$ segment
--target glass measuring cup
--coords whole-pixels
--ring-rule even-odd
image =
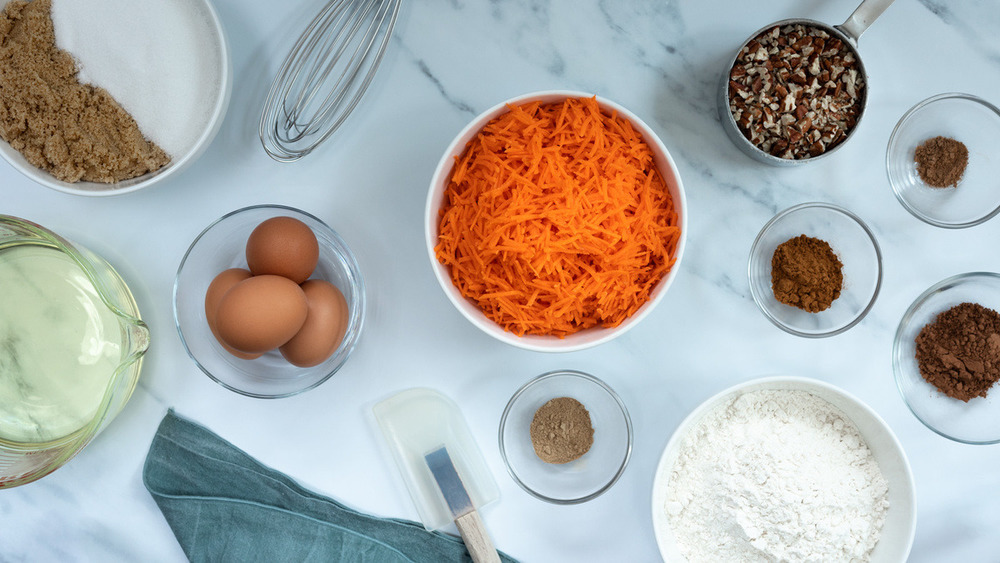
[[[781,20],[760,28],[743,41],[725,66],[717,93],[718,111],[723,129],[732,142],[744,153],[753,159],[768,164],[784,167],[790,167],[814,161],[834,153],[851,139],[859,127],[867,107],[869,86],[869,78],[858,50],[858,42],[861,36],[888,7],[895,0],[863,0],[843,24],[832,26],[815,20],[799,18]],[[791,25],[800,25],[821,30],[838,39],[853,53],[857,68],[865,86],[860,99],[860,110],[855,124],[847,133],[845,138],[837,144],[819,155],[800,159],[786,159],[771,155],[750,142],[742,133],[730,109],[729,79],[731,70],[736,62],[744,46],[766,31],[778,27],[784,27]]]
[[[110,264],[97,255],[32,222],[0,214],[0,290],[6,294],[0,298],[0,490],[32,482],[56,470],[84,448],[123,408],[137,384],[143,355],[151,342],[147,325],[140,319],[137,304],[125,283]],[[80,363],[80,370],[37,369],[41,366],[65,366],[57,361],[64,356]],[[76,335],[79,339],[78,348],[60,348],[61,337]],[[56,299],[51,287],[71,289],[66,300]],[[56,323],[78,319],[82,314],[89,321],[68,327]],[[70,311],[58,307],[65,303],[79,303],[81,308]],[[36,300],[15,298],[22,289],[25,295],[39,294]],[[40,276],[39,272],[69,272],[65,279],[54,274]]]

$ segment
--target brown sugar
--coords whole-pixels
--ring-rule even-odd
[[[530,426],[530,435],[536,455],[545,463],[561,464],[573,461],[584,455],[592,446],[594,432],[589,413],[585,407],[577,400],[569,397],[552,398],[536,411]]]
[[[974,303],[962,303],[940,313],[933,322],[924,326],[916,338],[916,357],[921,376],[947,396],[967,402],[975,397],[986,397],[988,391],[1000,378],[1000,314],[993,310]]]
[[[968,149],[963,143],[954,139],[941,136],[937,136],[926,140],[916,148],[914,157],[918,174],[923,182],[929,186],[939,188],[957,186],[963,176],[968,164]]]
[[[779,302],[799,308],[811,313],[817,313],[827,309],[840,295],[843,283],[842,263],[827,242],[803,234],[788,240],[777,247],[772,257],[772,289],[775,297]]]
[[[168,163],[170,158],[162,149],[144,137],[134,119],[104,90],[78,81],[76,64],[70,54],[57,48],[51,14],[51,0],[13,0],[5,6],[0,14],[0,136],[23,155],[33,165],[66,182],[85,181],[111,183],[130,179],[158,169]]]

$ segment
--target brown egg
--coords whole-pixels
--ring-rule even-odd
[[[238,283],[252,276],[249,270],[238,268],[232,268],[224,271],[215,277],[207,289],[205,300],[205,314],[207,323],[212,333],[223,348],[229,353],[241,359],[254,359],[262,355],[258,353],[252,354],[245,353],[231,347],[220,338],[216,326],[216,314],[220,300],[226,292]]]
[[[220,300],[216,313],[216,324],[219,337],[232,348],[247,353],[263,353],[287,343],[304,324],[308,311],[308,305],[304,291],[294,282],[284,277],[272,275],[261,275],[251,277],[234,285]]]
[[[308,279],[317,265],[319,254],[319,246],[314,233],[305,223],[290,217],[274,217],[263,222],[254,229],[247,241],[246,254],[249,269],[254,276],[267,274],[283,276],[297,283],[301,283]]]
[[[336,351],[345,335],[349,320],[348,305],[343,295],[335,285],[322,280],[309,280],[301,285],[307,299],[309,311],[304,324],[297,334],[279,349],[286,360],[299,367],[311,367],[322,363]]]

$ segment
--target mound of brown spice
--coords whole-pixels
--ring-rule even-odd
[[[585,454],[592,446],[594,433],[589,412],[578,400],[568,397],[558,397],[550,400],[537,410],[530,426],[530,435],[536,455],[544,462],[554,464],[563,464],[576,460]]]
[[[71,55],[56,46],[51,11],[51,0],[12,0],[0,13],[0,136],[35,166],[66,182],[88,181],[110,183],[131,179],[156,170],[167,164],[170,158],[162,149],[144,137],[133,117],[120,106],[106,90],[78,82],[76,65]]]
[[[918,174],[923,182],[929,186],[937,188],[956,187],[964,175],[968,162],[969,151],[964,143],[951,138],[939,136],[926,140],[915,149],[914,160],[916,164]]]
[[[772,289],[775,297],[779,302],[802,309],[808,312],[817,313],[829,308],[840,295],[843,284],[842,263],[826,241],[802,234],[777,246],[772,257]]]
[[[924,326],[916,338],[916,357],[921,376],[947,396],[967,402],[975,397],[986,397],[988,391],[1000,378],[1000,315],[996,311],[974,303],[962,303],[938,314],[934,321]]]

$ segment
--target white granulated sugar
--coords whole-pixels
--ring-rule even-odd
[[[79,81],[104,88],[134,117],[144,135],[162,148],[174,159],[181,158],[193,148],[209,120],[220,89],[220,52],[205,5],[197,0],[52,0],[52,14],[57,46],[73,55],[79,68]]]
[[[804,391],[763,390],[746,393],[710,412],[682,441],[679,456],[670,474],[665,510],[680,552],[692,563],[736,561],[745,562],[866,562],[879,538],[889,504],[887,483],[856,425],[830,403]]]

